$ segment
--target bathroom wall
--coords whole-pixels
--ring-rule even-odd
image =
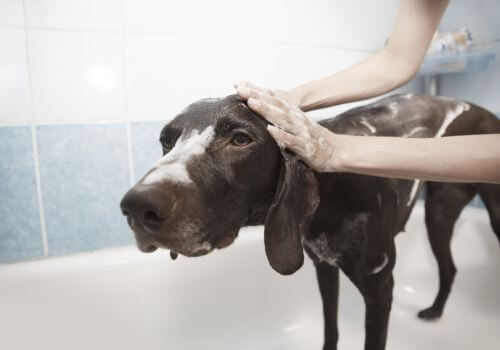
[[[335,72],[360,60],[383,45],[392,28],[398,1],[368,0],[361,2],[339,0],[279,0],[275,1],[197,0],[172,1],[152,0],[0,0],[0,199],[0,262],[13,262],[133,243],[133,238],[118,208],[120,197],[161,154],[157,139],[161,126],[189,103],[200,98],[233,93],[233,79],[246,79],[265,86],[285,88]],[[333,116],[348,105],[313,113],[314,118]],[[401,89],[405,91],[421,92],[422,80],[417,79]]]
[[[451,0],[448,9],[441,23],[440,27],[442,31],[455,31],[461,27],[467,27],[470,31],[475,42],[480,45],[481,50],[494,53],[496,54],[496,59],[487,70],[480,72],[469,74],[463,74],[443,75],[439,81],[439,90],[440,94],[461,98],[478,104],[496,113],[500,113],[500,22],[497,17],[500,13],[500,2],[492,0]]]

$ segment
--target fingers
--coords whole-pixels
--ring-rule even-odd
[[[252,97],[247,101],[248,105],[252,110],[260,115],[272,124],[277,126],[282,129],[293,132],[293,122],[288,112],[274,106],[265,102],[260,99],[256,99]]]
[[[298,155],[302,159],[307,162],[311,155],[304,139],[286,132],[274,126],[268,125],[267,129],[273,138],[275,139],[279,146],[290,150]]]
[[[270,91],[272,90],[265,89],[258,86],[249,82],[243,81],[235,81],[233,84],[233,85],[237,91],[238,90],[242,88],[245,88],[254,90],[258,91],[262,93],[266,93],[271,95],[275,95]]]
[[[238,94],[241,98],[246,100],[251,97],[265,99],[269,99],[275,97],[275,93],[272,90],[261,88],[251,83],[238,81],[233,84]],[[278,102],[276,100],[276,105]]]

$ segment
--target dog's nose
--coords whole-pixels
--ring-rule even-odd
[[[122,212],[127,218],[130,224],[133,228],[138,225],[148,231],[156,231],[166,218],[168,212],[167,207],[167,203],[163,202],[154,196],[151,191],[145,192],[137,190],[133,188],[126,193],[121,202],[120,205]]]

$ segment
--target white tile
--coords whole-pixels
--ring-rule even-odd
[[[0,0],[0,25],[11,25],[20,26],[24,25],[23,0]]]
[[[369,53],[357,51],[321,47],[294,45],[280,45],[278,52],[278,68],[280,85],[284,88],[289,88],[313,80],[323,78],[353,65],[369,55]]]
[[[282,16],[283,0],[274,1],[259,0],[255,0],[251,2],[239,0],[209,0],[207,3],[207,22],[208,34],[212,36],[238,38],[273,38],[273,34],[281,23],[283,19]]]
[[[399,0],[382,1],[378,0],[353,1],[337,0],[320,0],[312,2],[305,0],[287,0],[279,17],[279,23],[276,27],[275,35],[279,40],[304,43],[329,45],[346,48],[373,50],[381,48],[391,33],[396,16]]]
[[[35,117],[36,121],[71,121],[94,120],[126,120],[125,107],[122,57],[122,39],[120,34],[80,32],[45,31],[29,30],[30,65],[32,77]]]
[[[272,1],[258,0],[250,2],[241,0],[215,0],[208,3],[207,10],[208,32],[211,35],[238,38],[253,38],[277,40],[281,42],[327,45],[349,48],[372,50],[382,47],[392,30],[399,0],[382,1],[378,0],[353,1],[337,0],[318,0],[313,2],[306,0],[282,0]]]
[[[120,0],[74,0],[70,1],[64,0],[25,0],[26,8],[27,24],[32,27],[67,29],[98,30],[121,30],[121,7]]]
[[[27,59],[25,47],[25,34],[23,29],[18,29],[0,28],[0,122],[6,122],[10,123],[25,122],[31,120],[31,109]]]
[[[188,104],[202,98],[207,97],[207,73],[204,42],[195,37],[183,36],[132,34],[127,34],[126,39],[126,60],[127,92],[129,104],[129,114],[133,120],[147,120],[156,119],[165,120],[171,118],[180,111]]]
[[[157,0],[124,0],[123,4],[124,8],[124,30],[129,31],[154,32],[162,33],[185,34],[200,33],[204,26],[204,0],[187,0],[179,1]]]
[[[220,96],[235,93],[232,83],[236,80],[246,80],[258,85],[269,88],[275,88],[279,87],[277,77],[277,45],[250,40],[210,39],[208,45],[209,49],[210,93],[211,96]]]

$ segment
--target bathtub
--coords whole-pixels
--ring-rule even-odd
[[[174,262],[164,250],[145,255],[132,246],[37,261],[0,266],[0,349],[10,350],[155,349],[240,349],[321,349],[323,335],[320,297],[312,264],[308,258],[302,269],[292,276],[284,277],[277,274],[267,264],[263,246],[262,227],[244,228],[234,245],[205,257],[188,259],[181,256]],[[395,287],[387,349],[402,350],[421,349],[500,349],[500,246],[491,230],[486,211],[468,207],[457,223],[452,246],[458,270],[456,281],[443,317],[437,322],[424,322],[415,317],[418,310],[431,304],[438,286],[437,272],[423,226],[423,209],[420,204],[415,209],[404,233],[397,236],[398,256],[395,272]],[[360,294],[343,275],[340,290],[339,349],[362,349],[364,337],[364,306]]]

